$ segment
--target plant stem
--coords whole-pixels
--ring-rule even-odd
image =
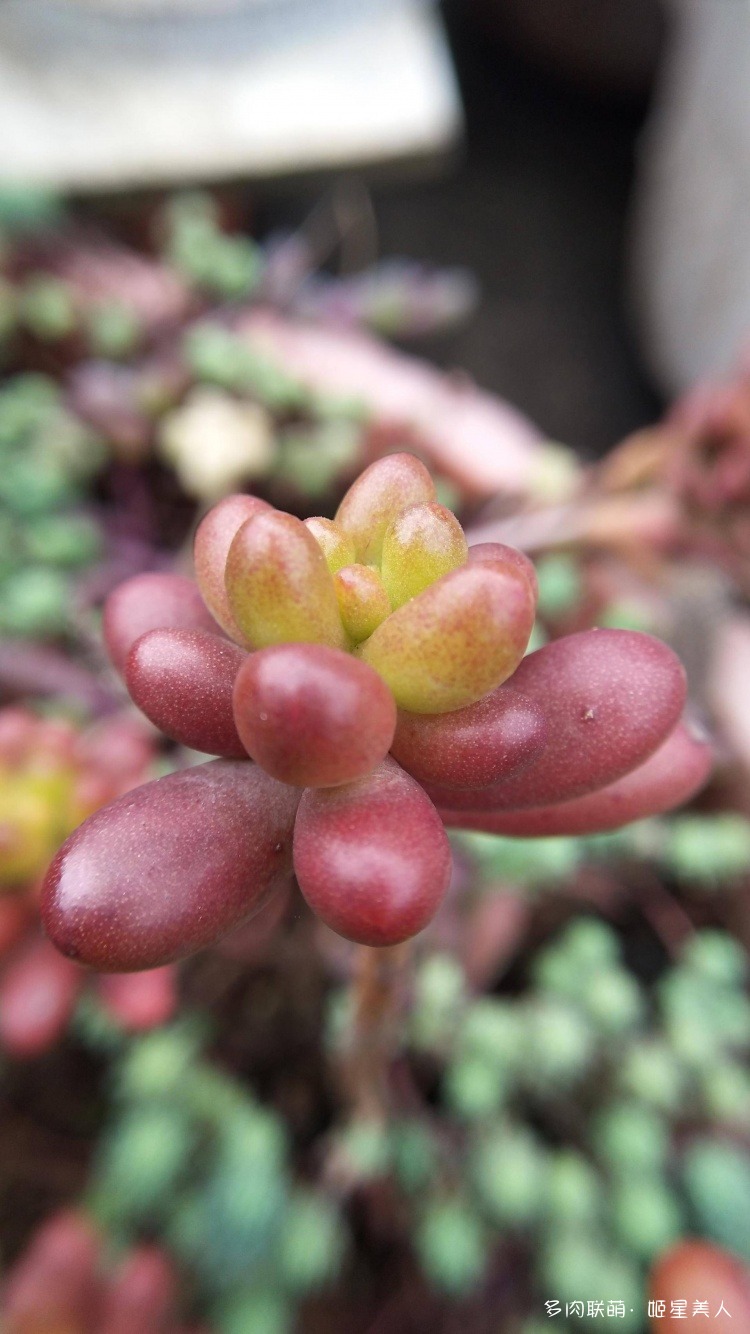
[[[389,1069],[397,1043],[398,1019],[404,996],[404,984],[411,958],[411,942],[386,948],[359,947],[354,992],[354,1016],[351,1046],[346,1063],[345,1076],[352,1102],[360,1114],[381,1117],[386,1116],[389,1102]]]

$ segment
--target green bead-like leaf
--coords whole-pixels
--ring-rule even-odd
[[[486,1263],[487,1249],[483,1228],[478,1218],[462,1201],[445,1201],[432,1204],[425,1212],[417,1232],[416,1245],[422,1266],[432,1286],[455,1297],[465,1295],[478,1285],[483,1275]]]
[[[619,1085],[629,1094],[667,1114],[678,1113],[685,1093],[683,1070],[668,1046],[658,1038],[648,1038],[632,1044],[624,1056],[619,1071]]]
[[[571,1229],[560,1234],[554,1233],[542,1258],[541,1268],[544,1290],[555,1295],[565,1309],[565,1304],[583,1300],[585,1311],[589,1300],[600,1300],[606,1304],[611,1301],[623,1302],[624,1313],[609,1321],[605,1318],[599,1322],[604,1330],[608,1324],[618,1328],[618,1334],[639,1334],[643,1329],[643,1312],[645,1308],[645,1294],[638,1264],[629,1256],[610,1249],[597,1231]],[[596,1319],[584,1322],[576,1328],[596,1327]],[[552,1320],[550,1330],[559,1322]],[[566,1326],[559,1326],[562,1333]]]
[[[546,1155],[541,1146],[527,1130],[521,1128],[500,1126],[482,1136],[474,1146],[470,1161],[470,1174],[475,1190],[491,1221],[502,1226],[525,1227],[535,1223],[542,1211],[546,1173]]]
[[[167,1208],[177,1181],[185,1169],[194,1148],[194,1136],[189,1122],[179,1117],[174,1107],[167,1108],[153,1104],[138,1107],[121,1120],[102,1147],[99,1157],[97,1187],[93,1201],[100,1216],[111,1221],[121,1220],[131,1223],[150,1219]]]
[[[501,1067],[485,1059],[470,1055],[461,1057],[452,1063],[446,1073],[443,1088],[444,1100],[457,1117],[470,1121],[484,1119],[498,1112],[507,1094],[507,1080]]]
[[[519,1007],[512,1003],[491,998],[483,998],[474,1002],[466,1012],[459,1035],[460,1049],[463,1054],[475,1056],[508,1070],[514,1070],[522,1054],[525,1038],[522,1013]]]
[[[571,1149],[562,1149],[554,1154],[549,1164],[546,1176],[544,1210],[547,1219],[551,1224],[577,1227],[596,1224],[602,1210],[604,1199],[604,1192],[601,1180],[595,1169],[582,1155]]]
[[[530,1002],[527,1013],[527,1040],[528,1062],[525,1071],[529,1084],[546,1091],[549,1087],[567,1086],[582,1078],[590,1067],[595,1055],[595,1035],[589,1022],[575,1007],[567,1005],[557,998],[540,997]]]
[[[741,944],[726,932],[715,930],[704,930],[695,933],[688,941],[683,952],[681,962],[694,973],[716,984],[734,987],[743,985],[748,971],[747,955]]]
[[[415,1118],[396,1123],[391,1134],[394,1172],[402,1188],[411,1193],[421,1192],[434,1177],[439,1165],[439,1157],[435,1142],[428,1126],[419,1119]]]
[[[621,1244],[642,1261],[649,1262],[679,1238],[682,1230],[681,1212],[677,1199],[665,1183],[649,1174],[631,1176],[625,1175],[613,1185],[610,1206],[614,1232]]]
[[[308,1190],[298,1190],[290,1199],[282,1227],[280,1259],[280,1267],[285,1284],[294,1291],[302,1293],[320,1288],[335,1278],[340,1265],[345,1244],[345,1237],[341,1220],[332,1203],[321,1195]]]
[[[700,1232],[750,1261],[750,1154],[726,1140],[703,1138],[692,1143],[686,1151],[683,1163],[683,1180],[687,1194],[700,1226]]]
[[[597,1114],[592,1125],[592,1142],[594,1150],[602,1161],[617,1172],[660,1170],[667,1158],[669,1141],[666,1123],[655,1111],[638,1103],[622,1101],[611,1104]]]
[[[588,1015],[599,1030],[605,1034],[615,1034],[627,1032],[635,1027],[643,1017],[644,1003],[637,981],[624,969],[615,968],[597,973],[586,979],[583,995],[583,1003]]]
[[[218,1314],[217,1334],[290,1334],[293,1327],[293,1315],[286,1299],[281,1294],[271,1290],[258,1289],[236,1295],[221,1305]]]

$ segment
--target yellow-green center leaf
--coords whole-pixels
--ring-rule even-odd
[[[304,519],[304,524],[312,534],[323,552],[331,574],[335,574],[338,570],[355,562],[356,557],[354,543],[351,537],[332,520],[316,516]]]
[[[343,568],[336,573],[334,580],[342,622],[353,643],[357,644],[368,638],[391,613],[391,604],[378,572],[373,567],[357,564],[353,564]]]
[[[354,540],[357,561],[367,564],[379,564],[385,530],[397,514],[412,504],[435,500],[436,496],[434,484],[428,471],[418,459],[408,454],[393,454],[377,461],[364,471],[346,493],[337,512],[335,522]]]
[[[312,534],[299,519],[277,510],[260,513],[241,526],[232,543],[226,563],[225,581],[231,612],[244,634],[258,648],[289,642],[312,642],[342,649],[349,647],[339,613],[335,589],[323,552]]]
[[[507,679],[521,661],[534,621],[534,600],[528,581],[516,571],[478,564],[454,570],[390,615],[358,650],[360,656],[381,675],[390,687],[399,706],[417,713],[441,713],[469,706]]]
[[[435,501],[410,506],[392,520],[384,535],[381,559],[381,576],[394,611],[444,575],[466,563],[468,554],[468,544],[460,524],[452,512]]]

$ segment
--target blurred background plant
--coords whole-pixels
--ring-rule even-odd
[[[60,839],[103,804],[142,782],[152,773],[156,758],[154,739],[135,716],[112,716],[86,728],[68,717],[33,712],[27,708],[8,706],[0,711],[0,1049],[18,1059],[37,1057],[61,1039],[90,976],[74,962],[61,956],[41,934],[37,903],[41,880]],[[166,1021],[176,1006],[175,971],[167,968],[148,973],[91,980],[113,1022],[135,1032]]]
[[[84,503],[87,491],[106,460],[104,448],[92,432],[66,409],[56,384],[44,375],[26,374],[10,378],[0,392],[0,631],[4,636],[43,637],[61,635],[73,619],[75,576],[101,559],[104,544],[99,524]]]
[[[234,941],[185,967],[184,1001],[202,1006],[154,1034],[132,1038],[104,994],[89,990],[77,1003],[73,1044],[106,1072],[100,1127],[81,1204],[110,1256],[124,1256],[154,1243],[175,1276],[181,1312],[171,1320],[200,1318],[216,1331],[315,1329],[352,1311],[376,1312],[384,1274],[388,1276],[393,1321],[406,1320],[417,1295],[432,1328],[448,1329],[456,1309],[471,1319],[500,1290],[507,1329],[535,1330],[527,1312],[552,1297],[571,1308],[570,1328],[585,1328],[587,1300],[626,1304],[622,1328],[642,1329],[649,1269],[680,1237],[700,1235],[750,1263],[748,1176],[750,1005],[745,948],[719,923],[750,877],[750,824],[722,814],[657,820],[616,835],[531,842],[456,834],[456,885],[447,907],[419,941],[413,976],[396,960],[398,1006],[368,1024],[368,1055],[362,1068],[362,985],[349,977],[354,953],[293,903],[286,908],[286,929],[248,926]],[[14,1294],[29,1255],[11,1271],[5,1316],[13,1332]],[[296,1021],[294,1060],[278,1048],[278,1034]],[[221,1023],[228,1007],[249,1026],[244,1035]],[[699,836],[704,855],[697,865],[688,852]]]

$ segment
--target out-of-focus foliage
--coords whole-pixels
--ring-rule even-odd
[[[0,709],[0,886],[5,892],[24,891],[42,875],[61,838],[106,801],[143,781],[154,758],[154,747],[146,728],[134,717],[113,719],[85,729],[68,718],[40,715],[22,707]]]
[[[112,979],[99,979],[60,954],[41,936],[37,903],[40,880],[61,836],[98,808],[146,780],[155,764],[154,741],[136,717],[116,716],[85,727],[67,717],[38,714],[22,707],[0,708],[0,1048],[17,1059],[36,1058],[60,1041],[72,1018],[81,992],[90,980],[114,1026],[136,1032],[161,1024],[171,1016],[177,1003],[174,970],[169,968]]]
[[[75,573],[93,564],[102,554],[102,536],[99,524],[83,504],[87,488],[104,463],[104,447],[89,428],[70,413],[55,383],[44,375],[29,374],[14,377],[0,389],[0,635],[43,636],[62,633],[72,618]]]
[[[88,1199],[90,1212],[120,1244],[133,1244],[143,1229],[157,1233],[192,1280],[198,1301],[219,1332],[255,1328],[249,1312],[266,1309],[268,1331],[291,1329],[296,1302],[334,1282],[339,1275],[348,1244],[348,1229],[333,1195],[315,1183],[294,1176],[283,1119],[201,1057],[199,1031],[185,1021],[122,1046],[116,1041],[110,1077],[113,1108],[108,1128],[97,1149]],[[88,1040],[107,1045],[113,1040],[101,1018],[93,1013],[81,1017]]]
[[[749,1259],[747,1194],[738,1186],[750,1169],[744,1138],[750,1126],[750,1003],[745,952],[727,932],[709,928],[690,936],[655,985],[647,985],[624,963],[617,933],[597,917],[578,918],[533,956],[525,985],[518,994],[476,995],[452,955],[429,954],[418,967],[404,1041],[423,1074],[425,1061],[438,1079],[439,1109],[423,1106],[421,1115],[399,1116],[386,1129],[377,1171],[393,1175],[409,1201],[417,1255],[431,1285],[452,1295],[476,1291],[498,1263],[498,1247],[512,1239],[524,1246],[539,1298],[555,1295],[564,1304],[587,1298],[626,1302],[623,1328],[642,1329],[646,1267],[679,1237],[696,1230]],[[367,1181],[372,1168],[349,1154],[350,1170]]]

